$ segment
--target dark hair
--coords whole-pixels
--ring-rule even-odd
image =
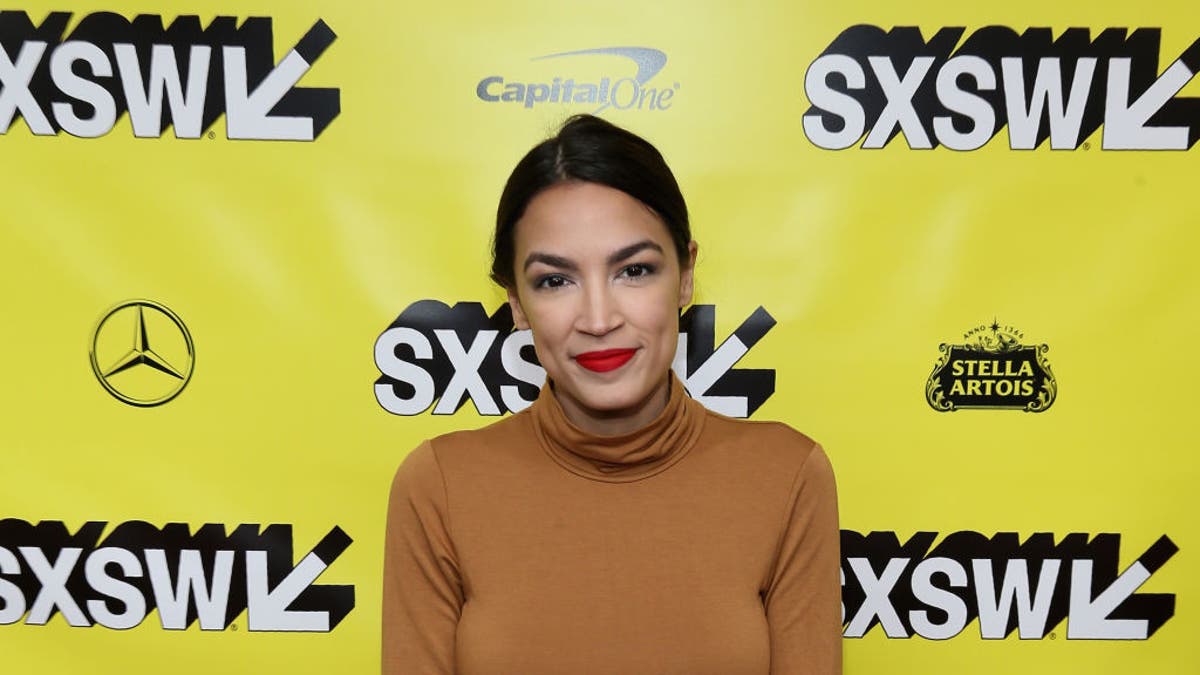
[[[511,289],[515,284],[515,227],[530,201],[543,190],[561,182],[578,181],[597,183],[622,191],[651,208],[663,222],[672,238],[681,264],[689,259],[688,245],[691,239],[687,208],[676,180],[659,151],[646,140],[605,120],[586,114],[577,114],[565,121],[556,135],[536,145],[519,161],[506,183],[498,205],[493,245],[492,279],[501,286]]]

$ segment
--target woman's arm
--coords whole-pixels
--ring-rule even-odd
[[[836,489],[833,472],[828,458],[820,445],[815,445],[799,470],[791,493],[792,497],[775,567],[769,580],[764,602],[770,633],[772,675],[836,675],[842,672],[840,545]]]
[[[432,445],[427,440],[407,456],[396,473],[390,495],[385,543],[382,631],[382,672],[386,675],[452,675],[454,671],[455,637],[464,597],[456,554],[449,533],[446,490]]]

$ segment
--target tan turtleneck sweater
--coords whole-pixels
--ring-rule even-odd
[[[568,421],[547,384],[531,408],[479,430],[454,432],[423,443],[406,457],[395,476],[389,504],[383,588],[383,672],[390,674],[531,675],[550,674],[823,675],[842,672],[838,521],[834,477],[827,456],[814,441],[782,423],[737,421],[711,412],[688,396],[673,374],[667,408],[644,429],[611,438],[584,433]]]

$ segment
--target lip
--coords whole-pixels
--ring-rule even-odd
[[[581,353],[574,357],[577,363],[586,369],[596,372],[607,372],[619,368],[629,361],[636,352],[636,349],[610,349]]]

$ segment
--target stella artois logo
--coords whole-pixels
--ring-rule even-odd
[[[976,327],[964,334],[962,344],[940,344],[941,355],[926,384],[926,400],[933,409],[942,412],[964,409],[1011,409],[1042,413],[1051,406],[1057,396],[1057,384],[1046,357],[1049,348],[1047,344],[1023,345],[1024,335],[1018,330],[994,321],[989,325]]]

